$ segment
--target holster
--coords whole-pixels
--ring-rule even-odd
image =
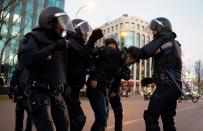
[[[36,94],[36,95],[32,97],[32,98],[27,100],[27,108],[30,109],[31,112],[34,113],[38,112],[41,107],[45,105],[49,105],[51,102],[49,97],[45,95],[40,95]]]
[[[27,99],[25,99],[25,106],[28,114],[32,112],[33,112],[31,99],[29,98]]]
[[[171,85],[172,83],[172,81],[163,73],[159,73],[161,74],[156,74],[152,76],[153,80],[156,85]]]

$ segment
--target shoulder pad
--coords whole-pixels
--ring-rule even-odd
[[[48,45],[54,41],[51,41],[42,30],[35,30],[31,32],[30,32],[34,38],[37,42],[38,43],[41,45],[41,44],[44,45]]]
[[[40,41],[40,40],[36,32],[39,32],[37,31],[32,31],[28,33],[24,35],[24,36],[21,40],[20,42],[23,44],[27,43],[27,42],[31,36],[38,42]]]
[[[32,35],[30,31],[29,33],[25,34],[23,38],[21,39],[20,43],[25,44],[29,39]]]

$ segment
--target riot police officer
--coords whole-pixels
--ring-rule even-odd
[[[96,29],[92,32],[92,28],[87,21],[80,19],[74,19],[72,21],[75,32],[75,34],[73,34],[67,33],[67,36],[70,42],[67,51],[67,63],[68,61],[67,70],[67,78],[68,86],[70,87],[71,91],[70,96],[69,94],[67,98],[65,94],[64,96],[68,106],[68,110],[70,115],[71,129],[71,131],[82,131],[86,121],[86,117],[81,107],[80,98],[79,100],[80,91],[84,86],[86,79],[87,71],[90,66],[91,62],[90,51],[94,46],[95,42],[102,37],[103,37],[102,31],[100,29]],[[88,40],[88,36],[91,32],[92,33],[89,38]]]
[[[18,55],[20,62],[23,66],[27,68],[30,74],[31,94],[31,108],[32,118],[36,128],[39,131],[69,131],[70,126],[69,117],[65,102],[62,96],[62,93],[64,89],[64,84],[67,83],[66,79],[65,58],[66,54],[65,53],[68,42],[62,37],[63,30],[64,31],[74,32],[73,26],[71,21],[67,14],[61,9],[57,7],[48,7],[43,9],[39,17],[39,27],[35,28],[32,32],[28,33],[20,44]]]
[[[149,26],[153,33],[154,39],[146,45],[140,49],[140,53],[139,57],[142,59],[146,59],[152,56],[153,60],[153,65],[154,71],[153,80],[156,84],[156,88],[149,102],[148,109],[144,111],[144,118],[146,126],[146,131],[160,131],[159,123],[158,120],[161,115],[163,126],[164,131],[176,131],[174,117],[176,114],[176,108],[177,104],[176,102],[181,93],[180,94],[181,80],[180,82],[181,76],[181,69],[182,65],[181,58],[181,51],[180,44],[175,40],[176,34],[172,31],[172,27],[170,21],[166,18],[160,17],[152,20]]]
[[[110,104],[113,110],[115,121],[115,128],[114,126],[115,131],[122,131],[123,119],[123,109],[120,96],[120,87],[121,79],[128,80],[130,79],[130,74],[131,74],[130,70],[128,66],[122,66],[118,73],[114,77],[114,79],[110,87],[109,93],[108,93]]]
[[[107,125],[108,109],[109,102],[108,97],[108,91],[115,75],[119,69],[123,64],[125,65],[129,65],[137,61],[137,59],[133,56],[134,55],[126,50],[125,53],[121,52],[118,47],[118,39],[113,36],[108,36],[104,41],[105,46],[98,49],[97,48],[97,53],[93,53],[97,54],[95,58],[95,68],[92,69],[94,69],[91,73],[87,83],[88,88],[87,89],[87,95],[90,101],[91,106],[95,114],[95,121],[93,125],[92,126],[91,131],[103,131],[105,130]]]
[[[30,93],[30,90],[28,84],[28,76],[29,74],[27,70],[21,66],[19,65],[18,64],[13,72],[13,73],[10,84],[10,91],[9,96],[12,100],[13,98],[14,103],[16,103],[15,116],[15,131],[21,131],[25,130],[23,129],[24,111],[27,111],[27,119],[26,124],[25,131],[32,131],[32,127],[33,123],[32,121],[30,112],[27,109],[27,99]]]

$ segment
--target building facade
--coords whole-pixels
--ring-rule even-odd
[[[38,19],[39,15],[43,8],[50,6],[55,6],[64,9],[64,0],[17,0],[10,5],[8,10],[10,10],[5,21],[1,30],[2,39],[0,41],[0,50],[2,50],[4,43],[7,42],[7,45],[4,52],[2,65],[6,63],[10,65],[14,65],[16,63],[17,57],[16,59],[16,54],[18,49],[18,45],[20,40],[26,33],[30,32],[32,28],[36,27],[38,24]],[[2,6],[6,6],[11,1],[9,0],[3,0]],[[8,39],[13,38],[10,40]]]
[[[104,24],[101,28],[103,30],[104,36],[113,35],[111,34],[116,35],[119,37],[120,41],[120,45],[121,49],[123,47],[135,46],[140,48],[142,47],[149,42],[152,38],[152,34],[148,28],[148,22],[139,18],[135,17],[130,17],[126,14],[123,15],[123,16]],[[140,63],[135,64],[129,68],[131,68],[132,75],[131,73],[131,79],[129,82],[134,84],[128,84],[133,86],[133,91],[139,93],[141,93],[142,90],[140,82],[142,78],[147,77],[151,77],[152,75],[152,69],[151,71],[152,65],[152,60],[150,59],[146,60],[141,60]],[[103,39],[102,39],[97,42],[97,46],[102,46],[103,44]]]
[[[185,79],[185,83],[186,82],[193,86],[193,82],[195,81],[195,76],[192,72],[188,71],[184,74],[186,75]]]

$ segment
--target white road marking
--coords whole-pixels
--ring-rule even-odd
[[[123,126],[124,126],[135,123],[142,121],[144,121],[144,119],[142,118],[138,118],[140,119],[131,120],[123,122]],[[191,106],[189,107],[177,109],[178,112],[184,111],[190,109],[192,109],[197,107],[199,106]],[[106,128],[108,129],[113,129],[114,127],[114,125],[111,125]]]
[[[143,118],[139,118],[141,119],[138,119],[127,121],[124,122],[123,125],[124,126],[135,123],[141,121],[143,121]],[[110,125],[112,126],[108,126],[107,129],[113,129],[114,127],[114,125]]]
[[[177,111],[182,111],[195,108],[198,106],[191,106],[189,107],[177,109]]]

